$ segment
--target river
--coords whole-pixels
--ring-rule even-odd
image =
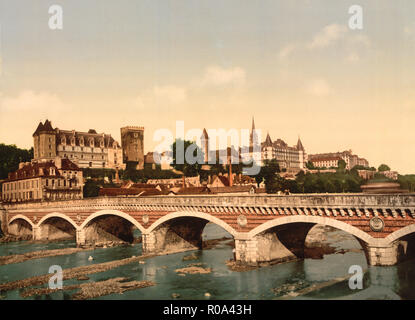
[[[415,276],[414,269],[415,259],[392,267],[368,267],[359,243],[352,236],[336,230],[325,234],[323,241],[339,249],[344,249],[348,252],[323,255],[323,259],[307,259],[264,267],[249,271],[237,272],[229,270],[224,261],[232,259],[232,247],[227,244],[228,240],[221,241],[214,249],[193,251],[199,259],[192,261],[183,261],[183,257],[192,252],[187,252],[154,257],[146,259],[144,264],[129,264],[104,272],[88,275],[91,281],[98,281],[116,277],[125,277],[135,280],[150,280],[156,282],[155,286],[100,297],[95,299],[172,299],[172,293],[180,295],[177,299],[287,299],[415,299]],[[20,263],[0,266],[0,283],[23,279],[48,273],[50,265],[60,265],[63,269],[121,259],[141,255],[141,244],[135,244],[130,246],[103,248],[66,255],[31,260]],[[76,247],[75,241],[60,241],[62,242],[44,243],[21,242],[0,244],[0,255],[18,254],[32,251]],[[351,265],[360,265],[364,271],[363,289],[349,289],[348,279],[333,283],[329,281],[350,276],[348,272]],[[180,275],[174,271],[196,262],[213,269],[210,274],[192,274]],[[203,240],[231,237],[227,232],[213,224],[207,224],[203,234]],[[69,299],[75,291],[57,292],[47,295],[30,297],[25,299]],[[0,293],[2,299],[23,299],[18,289]],[[321,285],[322,287],[297,296],[292,295],[293,288],[300,289],[311,285]],[[64,285],[76,284],[81,282],[75,279],[64,281]],[[90,255],[95,259],[88,261]],[[204,296],[209,293],[209,297]]]

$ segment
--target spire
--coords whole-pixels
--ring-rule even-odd
[[[203,130],[202,137],[200,138],[203,138],[207,140],[209,139],[208,134],[205,128]]]
[[[297,146],[297,150],[301,151],[305,151],[305,150],[300,139],[300,135],[298,138]]]
[[[269,132],[267,132],[267,136],[265,142],[265,146],[272,146],[272,141],[270,137]]]
[[[253,145],[258,143],[258,138],[256,132],[254,120],[254,117],[252,117],[252,127],[250,137],[250,147],[251,149]]]

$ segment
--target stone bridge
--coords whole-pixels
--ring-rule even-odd
[[[206,223],[210,222],[218,225],[231,234],[235,241],[235,257],[237,261],[247,264],[257,264],[262,262],[283,261],[304,256],[304,243],[309,230],[316,224],[327,225],[344,231],[354,236],[360,243],[365,253],[369,265],[393,265],[400,261],[409,257],[414,252],[415,212],[415,194],[378,195],[358,194],[312,194],[284,196],[270,195],[249,195],[227,196],[210,195],[184,196],[120,197],[106,197],[80,200],[11,204],[2,204],[2,230],[15,235],[33,235],[34,240],[51,239],[67,236],[74,236],[79,245],[110,237],[126,240],[132,240],[132,225],[141,231],[144,253],[157,253],[189,250],[201,248],[202,242],[201,236]]]

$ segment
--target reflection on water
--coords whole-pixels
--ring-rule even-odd
[[[275,265],[245,272],[231,272],[224,262],[232,258],[232,248],[224,241],[216,249],[194,251],[199,259],[195,261],[181,261],[189,252],[154,257],[145,260],[145,264],[129,264],[105,272],[88,275],[91,281],[97,281],[115,277],[126,277],[135,280],[150,280],[156,282],[156,286],[105,296],[97,299],[172,299],[172,293],[180,293],[180,299],[207,299],[204,293],[209,292],[212,299],[272,299],[277,297],[272,289],[278,288],[288,283],[302,282],[309,284],[319,283],[346,276],[351,265],[358,264],[366,271],[363,290],[350,290],[346,280],[299,297],[295,299],[415,299],[415,290],[411,289],[415,283],[414,261],[409,261],[393,267],[368,267],[363,252],[356,250],[350,252],[325,255],[323,259],[316,260],[308,259]],[[71,255],[39,259],[0,267],[0,282],[12,281],[46,273],[51,265],[56,264],[68,268],[120,259],[141,254],[141,244],[125,247],[117,247],[77,253]],[[72,241],[48,244],[18,243],[0,245],[0,255],[38,250],[76,246]],[[359,243],[352,237],[340,231],[327,233],[325,242],[334,243],[335,248],[352,249],[360,249]],[[195,262],[202,263],[204,267],[212,267],[212,274],[188,274],[181,276],[174,271]],[[206,240],[231,236],[222,229],[212,224],[207,224],[202,238]],[[47,296],[27,298],[30,299],[69,299],[73,292],[57,292]],[[19,295],[19,290],[0,293],[6,299],[22,299]],[[76,279],[64,281],[64,285],[79,283]],[[89,254],[94,257],[94,261],[88,261]]]

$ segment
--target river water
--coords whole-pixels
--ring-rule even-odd
[[[415,299],[415,272],[414,273],[415,259],[392,267],[368,267],[359,243],[351,236],[341,231],[333,231],[325,234],[323,241],[339,249],[352,249],[348,252],[329,254],[320,259],[307,259],[270,266],[243,272],[230,271],[224,261],[232,258],[232,249],[225,239],[213,249],[193,251],[199,259],[191,261],[182,261],[183,257],[192,253],[187,252],[155,257],[146,259],[144,264],[129,264],[105,272],[87,275],[91,281],[98,281],[116,277],[126,277],[132,280],[150,280],[156,282],[155,286],[104,296],[96,299],[172,299],[172,293],[180,294],[179,299],[273,299],[286,298],[289,293],[311,285],[320,285],[324,287],[290,298],[295,299]],[[30,260],[22,263],[0,266],[0,283],[23,279],[48,273],[50,265],[60,265],[63,269],[121,259],[141,255],[141,243],[124,247],[101,248],[69,255]],[[62,241],[51,243],[36,243],[24,242],[0,244],[0,255],[16,254],[39,250],[45,250],[72,247],[76,246],[75,241]],[[364,271],[363,289],[350,290],[348,279],[330,284],[330,280],[352,276],[348,272],[351,265],[360,265]],[[212,272],[208,274],[187,274],[183,277],[174,271],[195,262],[204,264],[201,266],[212,268]],[[208,224],[205,228],[203,235],[204,240],[231,237],[227,232],[213,224]],[[69,299],[75,291],[65,291],[43,296],[30,297],[25,299]],[[19,290],[0,293],[2,299],[22,299]],[[77,279],[64,281],[64,285],[80,283]],[[88,261],[90,254],[95,260]],[[210,297],[206,298],[204,293],[209,293]],[[280,288],[288,288],[285,292]]]

